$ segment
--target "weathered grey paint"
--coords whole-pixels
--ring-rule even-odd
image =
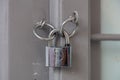
[[[9,36],[9,80],[34,80],[32,79],[33,75],[33,72],[37,71],[39,74],[39,76],[40,80],[48,80],[48,71],[46,67],[45,69],[45,52],[44,54],[45,44],[47,42],[44,42],[38,39],[34,36],[32,32],[33,26],[34,23],[44,17],[48,18],[48,0],[9,0],[9,34],[8,38]]]

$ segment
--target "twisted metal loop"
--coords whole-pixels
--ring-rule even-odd
[[[48,40],[46,41],[54,39],[55,36],[48,37],[46,38],[39,35],[38,34],[36,31],[38,28],[42,28],[41,29],[45,26],[47,26],[51,28],[52,30],[55,29],[53,26],[47,23],[43,20],[41,20],[41,21],[36,23],[35,27],[33,27],[33,34],[38,38],[42,40],[46,40],[44,41]]]
[[[69,16],[69,18],[65,20],[62,24],[60,31],[62,33],[64,31],[68,33],[70,38],[71,37],[75,34],[75,33],[78,28],[78,20],[79,16],[77,11],[74,11],[72,16]],[[67,30],[64,29],[65,24],[69,23],[67,22],[71,22],[76,25],[76,27],[72,32],[70,35],[67,31]]]
[[[38,25],[38,27],[43,28],[43,27],[45,24],[46,23],[45,20],[41,20],[40,22],[37,22],[35,26],[37,27]]]
[[[65,31],[63,31],[63,37],[64,35],[66,42],[65,40],[66,44],[67,44],[71,43],[70,42],[68,33]],[[55,33],[57,33],[61,34],[60,31],[61,30],[55,29],[54,29],[50,32],[49,37],[55,36]]]

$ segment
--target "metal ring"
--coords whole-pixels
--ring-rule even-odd
[[[58,29],[54,29],[49,33],[49,37],[52,37],[56,32],[60,32],[59,31]]]
[[[65,20],[62,24],[60,31],[62,33],[64,31],[66,31],[68,33],[63,27],[66,25],[64,24],[68,24],[66,23],[71,22],[76,25],[76,28],[71,32],[73,33],[69,34],[69,37],[72,37],[75,33],[78,28],[78,20],[79,16],[77,11],[74,11],[72,16],[69,16],[69,18]]]
[[[63,31],[63,33],[66,39],[66,44],[69,44],[70,42],[68,33],[65,31]],[[53,35],[58,32],[59,34],[60,30],[56,29],[54,29],[50,32],[49,37],[55,36]]]
[[[53,29],[51,30],[56,29],[51,25],[49,24],[44,21],[40,21],[39,24],[36,25],[33,29],[33,34],[38,38],[42,40],[48,40],[46,41],[54,39],[54,36],[53,36],[46,38],[42,37],[39,35],[38,34],[36,31],[38,28],[43,28],[41,27],[47,26],[51,28]]]

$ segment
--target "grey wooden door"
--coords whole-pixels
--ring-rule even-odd
[[[1,5],[1,10],[6,13],[0,14],[0,15],[4,15],[3,16],[0,20],[4,22],[4,25],[2,25],[3,34],[5,35],[4,40],[1,40],[6,44],[3,44],[2,49],[1,47],[2,52],[0,52],[3,57],[0,56],[1,58],[2,67],[0,70],[2,70],[0,80],[39,80],[53,80],[51,79],[58,80],[89,80],[90,78],[90,38],[89,9],[89,0],[0,0],[6,5]],[[45,49],[46,42],[42,41],[41,41],[34,36],[32,32],[33,26],[37,21],[43,18],[45,18],[52,24],[58,28],[62,22],[64,20],[70,15],[71,15],[74,10],[78,10],[80,18],[79,21],[79,28],[76,34],[72,39],[71,37],[71,42],[73,49],[73,56],[72,65],[73,65],[71,69],[66,69],[58,70],[51,72],[55,75],[50,76],[51,73],[50,70],[44,66],[45,64],[45,53],[44,49]],[[38,75],[34,76],[34,72],[38,72]],[[2,14],[7,14],[5,15]],[[5,63],[3,62],[6,61]]]
[[[33,27],[34,24],[39,20],[44,17],[45,17],[48,19],[49,19],[48,14],[49,16],[48,8],[49,10],[48,3],[49,5],[48,0],[9,0],[9,17],[8,15],[9,25],[9,45],[9,80],[34,80],[34,78],[44,80],[48,80],[48,71],[46,67],[45,69],[45,59],[44,61],[45,53],[44,48],[46,44],[45,42],[41,41],[34,36],[32,31]],[[35,75],[33,74],[37,72],[39,74]]]
[[[41,41],[34,36],[32,31],[33,27],[33,23],[34,24],[39,20],[44,17],[47,17],[45,18],[49,19],[49,11],[48,13],[49,5],[48,0],[0,0],[0,11],[1,9],[0,16],[0,56],[0,80],[34,80],[34,75],[33,77],[34,72],[40,73],[36,76],[36,77],[42,80],[48,80],[48,69],[44,67],[45,63],[44,58],[45,56],[44,51],[44,47],[46,44],[45,42]],[[42,45],[44,46],[41,46]]]

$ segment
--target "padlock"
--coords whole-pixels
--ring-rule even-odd
[[[52,67],[56,68],[59,67],[57,68],[62,67],[71,67],[72,54],[71,53],[71,47],[69,39],[69,37],[68,33],[64,31],[63,33],[64,37],[62,38],[65,38],[65,44],[62,46],[52,46],[50,45],[46,47],[46,66],[48,67]],[[59,33],[60,35],[59,30],[55,30],[54,28],[53,32],[52,30],[49,36],[51,36],[55,33]],[[57,41],[58,40],[55,40],[55,45]],[[63,36],[59,35],[57,36],[61,37]]]

